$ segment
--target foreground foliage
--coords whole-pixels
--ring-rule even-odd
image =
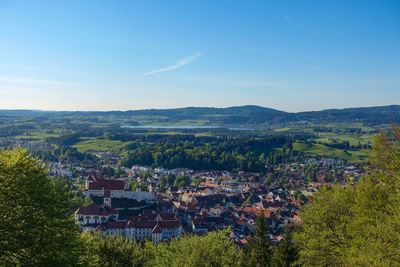
[[[373,140],[373,149],[369,154],[370,163],[377,168],[371,169],[370,174],[359,181],[356,185],[343,188],[337,186],[331,189],[324,188],[315,197],[312,204],[308,205],[300,215],[302,222],[299,231],[295,234],[294,239],[301,248],[300,253],[300,261],[306,265],[321,266],[397,266],[400,261],[400,139],[400,130],[398,126],[393,126],[391,139],[383,132]]]
[[[100,233],[96,232],[94,234],[88,233],[83,233],[81,237],[84,244],[85,249],[81,256],[79,264],[83,266],[106,266],[104,267],[113,266],[143,266],[145,258],[143,256],[141,247],[136,242],[126,239],[122,235],[112,236],[113,235],[105,236]]]
[[[37,161],[31,158],[25,150],[15,149],[10,151],[6,150],[0,150],[0,265],[9,266],[59,266],[72,264],[78,260],[79,242],[79,233],[75,226],[71,213],[74,204],[64,188],[57,186],[47,175],[47,171],[43,165],[38,165]]]
[[[86,233],[82,234],[82,238],[86,248],[85,254],[81,258],[80,264],[87,266],[188,266],[242,266],[242,253],[227,238],[227,231],[220,231],[211,233],[204,237],[194,236],[184,236],[178,240],[174,239],[169,243],[165,243],[156,244],[151,241],[145,241],[138,244],[134,241],[126,240],[121,236],[104,236],[99,233],[90,234]]]

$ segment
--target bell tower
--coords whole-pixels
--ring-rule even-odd
[[[111,207],[111,200],[110,191],[106,190],[108,191],[104,191],[103,203],[104,207]]]

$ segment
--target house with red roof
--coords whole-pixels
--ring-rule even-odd
[[[75,222],[79,225],[80,229],[84,231],[88,230],[91,231],[101,224],[106,222],[112,219],[116,219],[119,214],[117,209],[111,207],[105,206],[107,207],[102,207],[94,203],[93,203],[85,207],[80,207],[75,213]]]
[[[142,239],[147,238],[157,243],[166,240],[179,237],[182,233],[182,224],[176,213],[163,213],[162,209],[152,210],[144,210],[142,214],[125,219],[118,218],[118,210],[109,206],[102,207],[93,203],[85,207],[80,207],[75,213],[75,221],[79,226],[82,231],[91,231],[95,229],[103,232],[107,235],[121,234],[128,238],[138,241]]]
[[[102,224],[97,227],[98,230],[103,231],[107,235],[123,234],[127,238],[134,239],[139,241],[145,238],[149,239],[156,243],[178,237],[182,234],[182,225],[180,220],[173,212],[172,214],[158,213],[154,210],[149,214],[144,213],[137,216],[135,216],[126,221],[109,221]]]
[[[83,193],[88,197],[96,196],[100,197],[117,198],[121,198],[134,199],[138,201],[144,200],[148,202],[155,202],[154,192],[149,192],[143,191],[139,188],[135,191],[129,190],[128,180],[124,179],[106,179],[90,174],[86,179],[86,187]]]

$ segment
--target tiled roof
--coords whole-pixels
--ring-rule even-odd
[[[106,224],[107,229],[108,228],[121,229],[125,228],[126,224],[126,222],[110,221],[109,220]]]
[[[153,221],[137,221],[139,222],[135,222],[134,224],[136,228],[148,228],[146,229],[150,228],[153,229],[155,226],[157,222]]]
[[[97,181],[89,183],[89,190],[103,190],[101,189],[108,190],[124,190],[124,182],[125,181],[121,180],[102,179]]]
[[[166,228],[172,228],[181,226],[180,220],[176,220],[178,221],[163,221],[159,222],[164,230],[165,227]]]
[[[118,215],[118,211],[114,208],[105,207],[105,208],[99,206],[94,203],[91,204],[85,207],[81,207],[75,212],[76,214],[85,215],[98,215],[103,216],[114,215]]]

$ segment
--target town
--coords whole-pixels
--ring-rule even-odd
[[[160,166],[153,168],[148,166],[134,165],[130,168],[121,166],[117,164],[121,157],[111,151],[88,151],[93,156],[93,160],[83,162],[78,160],[70,164],[42,160],[49,169],[49,175],[65,182],[73,193],[83,199],[84,204],[75,211],[75,222],[82,231],[101,231],[108,235],[118,233],[137,241],[148,239],[157,243],[179,237],[184,234],[203,235],[215,230],[230,229],[230,237],[239,247],[248,243],[249,234],[254,231],[256,217],[263,214],[268,223],[268,232],[271,243],[277,244],[282,237],[285,227],[292,227],[300,222],[299,210],[320,187],[325,185],[330,186],[334,184],[345,186],[349,182],[353,184],[366,173],[366,162],[347,162],[343,160],[324,157],[308,158],[285,163],[265,165],[267,171],[264,175],[241,171],[237,173],[221,170],[208,170],[196,171],[186,168],[167,169]],[[44,143],[34,145],[14,140],[7,145],[20,146],[35,151],[46,149],[50,151],[51,145]],[[100,166],[98,162],[105,163]]]
[[[75,212],[76,222],[82,231],[103,231],[106,235],[120,233],[126,237],[137,241],[148,239],[157,242],[166,241],[184,234],[203,235],[215,230],[230,229],[232,239],[239,247],[247,244],[249,235],[255,228],[255,218],[261,214],[267,219],[269,239],[273,243],[279,243],[285,228],[298,224],[300,219],[297,213],[313,194],[317,192],[319,187],[325,185],[330,186],[334,184],[345,186],[347,182],[354,183],[366,173],[364,162],[346,162],[340,159],[324,158],[306,158],[301,163],[295,162],[266,166],[268,172],[262,176],[256,173],[242,172],[235,173],[219,170],[194,171],[186,168],[166,169],[161,167],[151,168],[147,166],[134,165],[130,168],[117,166],[116,162],[119,157],[110,152],[91,151],[98,158],[107,158],[108,163],[98,168],[87,168],[75,166],[73,173],[70,166],[47,161],[51,174],[58,174],[71,184],[72,191],[86,199],[89,204],[79,207]]]

